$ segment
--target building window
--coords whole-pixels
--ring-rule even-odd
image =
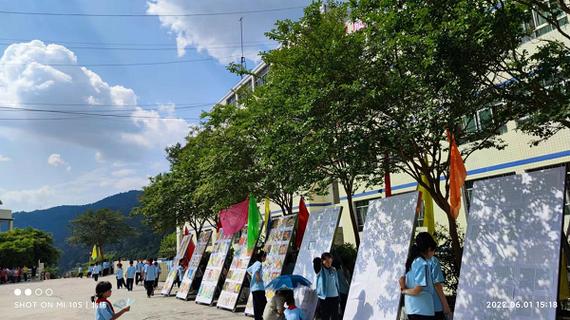
[[[472,134],[492,128],[494,125],[495,120],[492,107],[488,107],[479,110],[473,114],[463,117],[463,131],[468,134]],[[498,130],[498,134],[502,134],[506,133],[507,129],[506,125],[502,125]],[[469,140],[464,142],[470,142]]]
[[[266,83],[267,79],[268,72],[269,70],[269,66],[266,65],[256,74],[255,79],[255,87],[261,86]]]
[[[530,36],[526,37],[523,41],[524,42],[528,41],[532,39],[537,38],[547,33],[556,29],[553,25],[548,22],[543,16],[547,16],[551,14],[551,13],[540,10],[533,10],[531,20],[523,25],[524,29],[530,32]],[[558,18],[558,23],[562,26],[568,24],[568,19],[566,14],[562,10],[558,9],[559,13]],[[558,5],[555,1],[548,1],[549,6],[553,7],[554,11]]]
[[[354,202],[355,212],[357,217],[358,229],[360,231],[364,230],[363,229],[367,214],[370,202],[380,198],[372,198],[374,199],[369,199],[365,200],[357,201]]]
[[[0,220],[0,232],[5,232],[10,230],[10,221],[8,220]]]
[[[510,176],[515,175],[515,172],[511,172],[503,174],[497,175],[476,179],[465,181],[464,190],[464,197],[466,197],[467,210],[469,213],[471,203],[473,190],[473,186],[474,182],[479,181],[495,178]]]
[[[235,104],[237,102],[237,98],[235,94],[233,94],[226,100],[226,104],[230,105],[231,104]]]

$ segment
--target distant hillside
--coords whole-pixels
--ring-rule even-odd
[[[74,267],[78,263],[82,263],[88,260],[91,248],[87,248],[70,246],[66,241],[69,234],[69,221],[88,210],[96,210],[104,208],[119,211],[127,217],[131,210],[138,205],[138,198],[142,191],[130,191],[111,196],[91,204],[71,206],[67,205],[29,212],[17,212],[13,214],[14,220],[14,227],[21,228],[28,226],[49,232],[53,234],[55,244],[62,252],[59,262],[60,271],[64,272]],[[128,223],[137,229],[138,235],[127,239],[118,244],[106,247],[105,252],[115,252],[120,256],[133,258],[151,256],[156,257],[160,243],[160,236],[153,234],[149,227],[141,223],[141,217],[128,217]]]

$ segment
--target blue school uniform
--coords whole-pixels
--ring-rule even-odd
[[[182,265],[178,265],[177,270],[178,275],[178,279],[181,281],[183,280],[184,272],[185,271],[183,266]]]
[[[251,282],[250,289],[251,292],[260,291],[264,291],[265,289],[264,283],[263,280],[263,276],[262,263],[258,261],[257,261],[247,269],[247,273],[250,274],[251,278]],[[257,281],[255,274],[259,271],[260,281]]]
[[[336,269],[334,267],[328,268],[322,267],[320,271],[317,276],[316,287],[318,298],[324,300],[327,298],[338,297],[340,292],[338,276]]]
[[[109,305],[105,302],[101,302],[96,305],[96,307],[95,320],[109,320],[113,318],[114,313]]]
[[[123,275],[123,270],[122,268],[118,268],[116,272],[116,278],[119,279],[123,279],[124,273]]]
[[[144,273],[145,281],[156,281],[154,280],[158,277],[158,273],[156,268],[154,265],[150,265],[146,264],[144,268]]]
[[[435,257],[433,257],[427,261],[431,272],[433,284],[443,283],[445,282],[445,278],[442,271],[440,261]],[[443,312],[443,307],[441,303],[440,299],[435,289],[431,292],[433,293],[434,311],[437,312]]]
[[[284,311],[284,315],[286,320],[304,320],[305,318],[303,315],[302,310],[299,308],[296,308],[292,309],[285,309]]]
[[[129,266],[127,269],[127,278],[129,279],[133,279],[135,276],[136,271],[136,267],[132,266]]]
[[[420,256],[413,261],[410,271],[406,272],[406,288],[414,288],[417,286],[421,286],[422,290],[417,296],[405,295],[405,303],[406,313],[409,315],[420,315],[431,316],[435,315],[433,297],[433,282],[429,265],[427,261]]]

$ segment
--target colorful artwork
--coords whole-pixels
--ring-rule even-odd
[[[176,272],[179,262],[184,256],[187,250],[189,244],[192,238],[192,235],[186,235],[182,238],[178,253],[174,258],[172,264],[172,268],[168,275],[161,291],[161,295],[170,296],[176,277],[177,272]]]
[[[231,247],[232,240],[233,236],[224,236],[222,230],[213,248],[196,298],[196,302],[206,304],[212,304],[217,285],[224,265]]]
[[[246,274],[246,270],[250,262],[252,251],[247,251],[247,227],[242,230],[238,243],[234,243],[234,256],[223,287],[217,303],[218,307],[231,310],[235,310],[241,290]]]
[[[199,266],[201,260],[210,240],[213,231],[203,231],[200,236],[197,244],[182,280],[180,287],[178,290],[176,297],[185,300],[187,300],[194,280],[196,271]]]
[[[267,252],[267,257],[262,266],[263,270],[263,280],[265,285],[282,274],[283,266],[291,240],[291,238],[297,217],[296,215],[293,215],[273,220],[271,229],[267,240],[264,246],[264,251]],[[253,301],[252,296],[250,293],[245,312],[246,315],[253,315]],[[274,292],[267,289],[266,296],[268,301],[274,296]]]

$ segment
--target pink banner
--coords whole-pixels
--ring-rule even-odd
[[[237,232],[243,228],[247,222],[248,218],[248,210],[249,202],[247,197],[245,200],[239,203],[235,204],[228,208],[220,211],[220,219],[224,235],[231,235]]]

